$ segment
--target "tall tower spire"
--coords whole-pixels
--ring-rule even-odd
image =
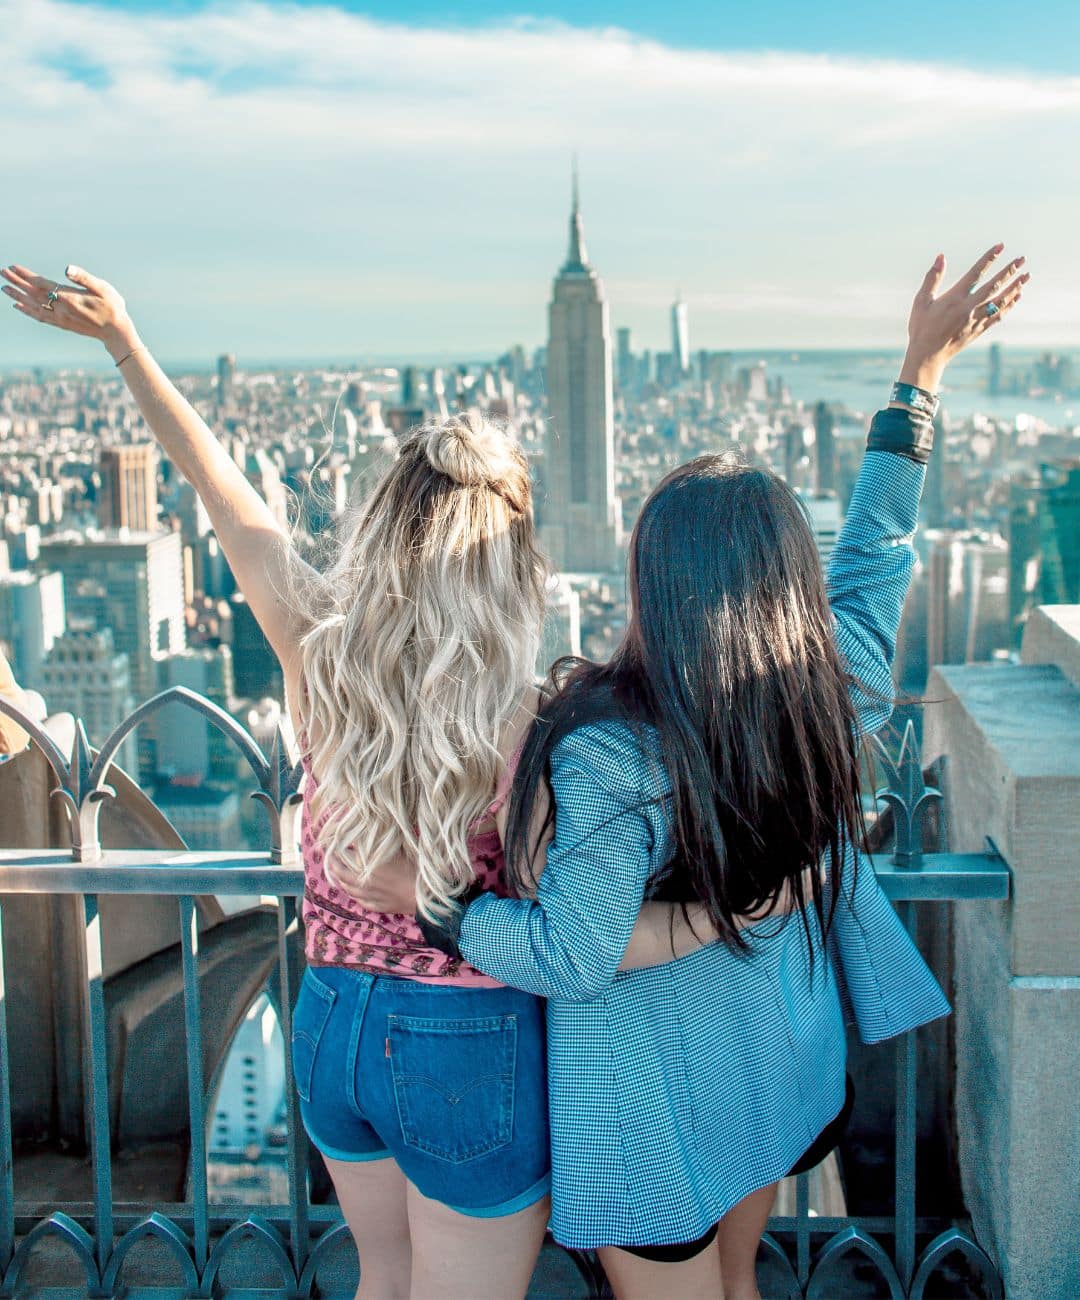
[[[562,571],[612,573],[619,568],[622,522],[621,504],[615,490],[612,361],[608,307],[600,277],[587,261],[580,210],[576,157],[573,166],[569,253],[556,278],[550,305],[547,356],[548,422],[543,463],[544,492],[541,499],[541,542],[555,568]]]
[[[588,261],[584,238],[583,223],[580,211],[578,169],[576,154],[572,166],[572,209],[570,219],[570,233],[567,259],[563,271],[583,270],[588,268]]]

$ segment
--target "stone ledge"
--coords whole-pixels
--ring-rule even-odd
[[[993,665],[938,666],[928,682],[923,751],[928,760],[947,755],[945,783],[951,847],[957,852],[982,850],[987,835],[993,838],[1013,869],[1013,896],[1007,903],[982,907],[979,924],[993,931],[1011,975],[1025,976],[1080,976],[1080,947],[1074,939],[1080,927],[1080,899],[1076,895],[1080,823],[1080,689],[1053,665]]]
[[[1080,605],[1061,605],[1057,606],[1041,606],[1032,611],[1024,630],[1020,659],[1027,664],[1052,664],[1061,670],[1074,685],[1080,686]]]

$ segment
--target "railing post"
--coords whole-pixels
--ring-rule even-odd
[[[14,1251],[14,1189],[11,1099],[7,1026],[6,979],[3,946],[2,908],[0,906],[0,1278],[5,1273]]]
[[[916,1086],[917,1044],[915,1031],[909,1031],[898,1038],[896,1043],[895,1126],[895,1257],[897,1272],[906,1292],[910,1287],[914,1270],[915,1244],[916,1124]],[[914,902],[907,901],[896,904],[899,916],[914,941],[917,921]]]
[[[198,913],[194,896],[184,895],[179,900],[183,968],[190,1146],[191,1185],[193,1202],[195,1263],[200,1276],[206,1266],[208,1255],[208,1191],[205,1095],[201,1016],[201,995],[198,970]]]
[[[796,1268],[799,1285],[805,1289],[810,1275],[810,1235],[809,1212],[809,1173],[800,1173],[796,1179]]]
[[[301,976],[298,946],[295,941],[298,926],[296,900],[291,897],[279,897],[278,902],[278,952],[281,995],[280,1019],[284,1046],[287,1129],[287,1166],[290,1218],[290,1233],[294,1267],[298,1276],[302,1273],[310,1245],[307,1172],[308,1155],[306,1136],[301,1119],[293,1072],[291,1045],[292,1015]]]
[[[84,930],[84,963],[83,970],[85,1009],[86,1051],[88,1062],[88,1110],[94,1191],[95,1255],[100,1273],[104,1274],[113,1248],[113,1214],[107,1048],[103,987],[103,964],[100,910],[97,895],[87,894],[83,896]]]

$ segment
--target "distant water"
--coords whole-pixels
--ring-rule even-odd
[[[734,368],[765,360],[769,378],[782,377],[794,398],[811,404],[822,399],[866,414],[883,405],[899,369],[903,353],[886,350],[746,350],[732,350]],[[984,343],[956,358],[948,367],[942,399],[949,416],[961,420],[976,412],[1009,420],[1023,414],[1040,418],[1053,426],[1064,427],[1080,424],[1080,395],[1032,397],[1008,394],[992,398],[987,394],[988,346]],[[363,370],[393,363],[389,358],[274,360],[240,357],[241,368],[251,372],[263,370],[300,371],[328,367]],[[1013,349],[1005,345],[1002,350],[1003,374],[1006,387],[1013,375],[1031,372],[1037,359],[1051,349]],[[211,373],[212,365],[205,358],[187,365],[166,358],[166,368],[173,374]],[[409,360],[418,366],[455,364],[469,359],[437,355],[417,355]],[[111,371],[111,364],[106,356],[77,368],[86,372]],[[1053,350],[1070,359],[1080,385],[1080,354],[1072,349]],[[0,374],[27,370],[23,367],[0,366]],[[491,360],[472,358],[470,364],[480,367]],[[47,367],[45,373],[54,373],[62,367]]]
[[[811,351],[733,352],[734,367],[765,361],[770,379],[782,377],[795,399],[810,403],[823,399],[867,414],[885,403],[903,357],[901,352],[843,351]],[[949,417],[962,420],[975,412],[1010,420],[1021,414],[1038,417],[1055,426],[1080,425],[1080,394],[1068,397],[1011,395],[991,397],[986,392],[988,354],[984,345],[954,359],[946,373],[942,400]],[[1003,348],[1002,358],[1005,385],[1014,373],[1030,372],[1045,349],[1025,351]],[[1060,354],[1070,357],[1080,383],[1080,356],[1066,351]]]

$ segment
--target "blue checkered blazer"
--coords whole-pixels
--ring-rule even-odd
[[[557,746],[550,766],[558,816],[535,900],[482,896],[466,910],[459,941],[467,960],[487,974],[548,998],[549,1088],[553,1160],[552,1225],[557,1240],[571,1247],[682,1242],[699,1236],[745,1195],[783,1176],[842,1107],[845,1087],[845,1018],[854,1018],[863,1040],[874,1043],[947,1013],[948,1003],[868,867],[855,873],[855,890],[841,890],[829,945],[834,961],[811,961],[802,925],[765,922],[748,930],[749,956],[715,942],[684,958],[643,970],[618,972],[648,881],[673,854],[663,769],[629,728],[616,721],[578,728]],[[862,688],[853,690],[859,725],[865,734],[881,727],[889,717],[895,639],[914,560],[912,542],[924,468],[897,453],[867,451],[826,579],[840,651]],[[853,849],[845,869],[850,882]]]

